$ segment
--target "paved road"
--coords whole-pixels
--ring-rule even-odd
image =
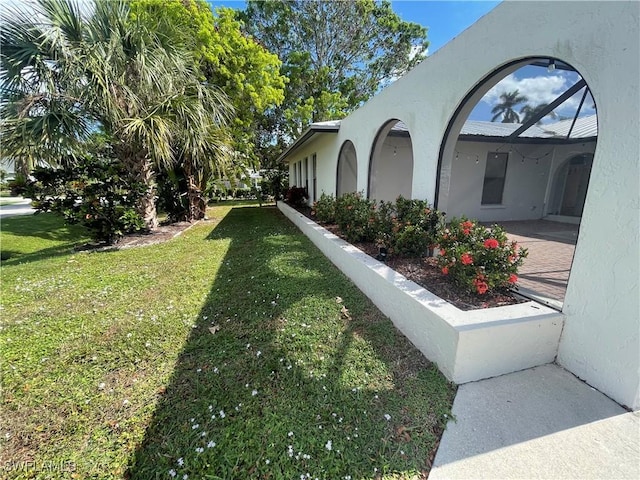
[[[31,200],[29,199],[25,199],[21,197],[0,197],[0,218],[19,215],[25,215],[34,214],[34,209],[30,206]]]

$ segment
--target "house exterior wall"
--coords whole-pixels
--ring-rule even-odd
[[[451,176],[453,180],[449,188],[449,200],[446,212],[448,218],[464,216],[486,222],[497,221],[528,220],[540,219],[545,215],[550,195],[549,189],[553,189],[555,176],[558,170],[569,158],[582,153],[594,153],[595,143],[593,141],[571,145],[517,144],[509,146],[501,143],[458,141],[455,148],[455,156],[451,166]],[[482,194],[487,158],[492,152],[509,152],[502,204],[498,205],[482,205]]]
[[[358,190],[366,190],[369,154],[378,130],[392,118],[403,121],[411,133],[414,154],[413,197],[426,199],[434,203],[441,146],[443,162],[440,189],[446,192],[458,133],[471,108],[493,86],[492,82],[482,84],[482,79],[499,79],[518,68],[517,60],[535,57],[554,57],[572,65],[586,81],[597,105],[599,132],[588,191],[563,310],[566,319],[557,360],[575,374],[619,402],[633,408],[640,408],[640,199],[640,143],[639,138],[640,70],[638,50],[640,2],[567,2],[504,2],[414,69],[343,120],[333,143],[333,159],[337,158],[339,146],[348,139],[354,143],[358,156]],[[449,206],[446,194],[437,205],[446,212]],[[452,132],[453,140],[442,143],[446,131]],[[335,168],[326,183],[335,182]],[[459,115],[449,124],[456,110]]]
[[[335,195],[337,166],[337,162],[339,150],[335,148],[335,134],[324,133],[320,134],[316,134],[311,140],[291,154],[286,160],[289,168],[289,186],[304,186],[304,181],[302,185],[298,185],[294,175],[294,165],[301,161],[304,171],[304,159],[308,157],[309,202],[311,206],[313,195],[312,189],[313,181],[312,162],[313,154],[316,154],[316,176],[317,181],[316,186],[317,190],[316,194],[316,198],[320,198],[322,193],[331,194]]]
[[[412,198],[413,155],[410,137],[388,136],[379,140],[375,150],[374,157],[371,163],[369,197],[376,200],[393,201],[400,195],[406,198]]]

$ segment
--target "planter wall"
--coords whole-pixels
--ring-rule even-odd
[[[564,318],[561,313],[532,301],[515,305],[468,311],[462,311],[391,269],[325,229],[283,202],[278,202],[278,208],[346,275],[350,278],[395,325],[430,361],[434,362],[448,379],[457,383],[463,383],[508,373],[552,362],[556,356]]]

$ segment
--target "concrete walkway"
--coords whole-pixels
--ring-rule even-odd
[[[24,215],[33,214],[35,210],[31,206],[31,199],[25,199],[21,197],[0,197],[0,218],[18,215]]]
[[[450,422],[444,434],[428,480],[457,479],[640,479],[640,412],[630,413],[614,402],[557,365],[545,365],[531,369],[460,386],[453,407],[456,422]]]

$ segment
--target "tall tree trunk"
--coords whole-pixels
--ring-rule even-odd
[[[187,220],[191,222],[192,221],[199,220],[205,217],[206,211],[206,203],[202,195],[202,192],[199,186],[194,173],[192,164],[188,160],[184,162],[184,171],[187,184],[187,194],[189,205],[187,216]]]
[[[117,157],[123,161],[127,168],[132,174],[134,179],[142,183],[146,186],[146,191],[140,200],[137,208],[138,214],[142,217],[146,227],[150,230],[157,228],[158,224],[156,202],[156,197],[155,174],[153,167],[153,163],[149,157],[142,152],[132,149],[125,144],[118,148],[114,148]]]
[[[143,158],[140,163],[138,172],[139,180],[147,186],[147,189],[140,201],[139,210],[140,215],[143,217],[146,227],[152,230],[158,227],[156,200],[155,176],[151,160],[147,158]]]

